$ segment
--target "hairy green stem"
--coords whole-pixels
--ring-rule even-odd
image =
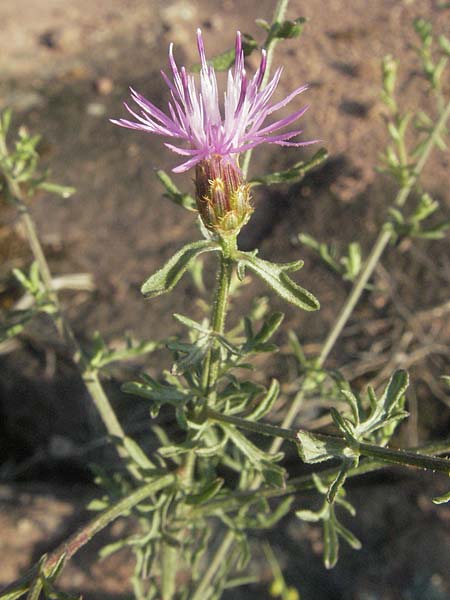
[[[223,552],[224,555],[234,542],[234,532],[228,531],[211,564],[202,581],[201,587],[203,591],[213,580],[220,561],[216,562],[217,556],[221,557]],[[267,45],[266,49],[267,53],[267,59],[266,70],[262,84],[263,87],[267,84],[270,73],[270,69],[277,40],[273,37]],[[287,11],[289,0],[278,0],[272,19],[272,25],[283,20]],[[244,153],[241,170],[245,180],[248,176],[249,167],[252,155],[252,149],[250,149]],[[196,596],[196,599],[200,600],[200,596]],[[214,571],[212,568],[214,564]]]
[[[127,512],[146,498],[171,485],[176,482],[176,475],[167,474],[146,484],[137,489],[111,507],[100,514],[82,527],[65,541],[42,562],[31,569],[17,581],[0,591],[0,600],[18,598],[26,592],[39,575],[38,568],[44,576],[48,576],[60,562],[64,564],[98,533],[118,517]]]
[[[317,433],[311,434],[310,435],[320,441],[327,442],[332,442],[335,448],[339,447],[343,450],[350,449],[359,455],[379,459],[385,462],[393,464],[402,464],[408,466],[443,472],[449,475],[450,471],[450,461],[445,459],[430,458],[412,452],[384,447],[380,447],[375,445],[357,441],[351,442],[342,437]],[[208,408],[207,414],[210,419],[222,422],[230,423],[242,429],[260,434],[284,439],[293,442],[298,446],[299,444],[299,439],[295,430],[287,429],[263,423],[250,421],[236,416],[224,415]]]
[[[317,492],[316,486],[312,475],[305,475],[300,477],[289,479],[283,488],[277,488],[270,486],[263,487],[255,490],[236,491],[232,498],[215,498],[199,506],[193,507],[190,513],[191,518],[201,517],[206,518],[222,512],[231,512],[258,501],[262,498],[277,498],[300,493]],[[347,472],[347,478],[359,476],[391,467],[396,465],[374,458],[368,458]],[[408,452],[413,455],[432,456],[450,453],[450,439],[408,449]],[[328,484],[334,481],[340,468],[329,468],[319,472],[321,480]]]
[[[233,260],[223,252],[220,255],[220,264],[217,279],[217,285],[213,304],[211,322],[211,330],[215,333],[220,335],[224,333],[225,320],[228,306],[229,290],[233,265]],[[217,343],[215,343],[207,354],[203,368],[203,387],[207,395],[213,388],[218,378],[219,361]]]

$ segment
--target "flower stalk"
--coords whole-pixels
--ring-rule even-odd
[[[220,335],[224,333],[225,322],[228,306],[230,284],[233,267],[233,260],[231,256],[236,247],[236,239],[228,238],[225,243],[225,246],[220,254],[220,263],[217,278],[216,290],[213,304],[211,320],[211,328],[213,332]],[[203,387],[207,396],[214,387],[218,377],[219,361],[217,343],[208,351],[203,367],[203,375],[202,377]]]

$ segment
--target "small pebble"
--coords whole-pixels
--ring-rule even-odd
[[[94,86],[94,87],[97,92],[98,93],[102,95],[107,95],[111,93],[114,87],[114,83],[113,83],[112,79],[111,79],[107,77],[100,77],[95,81]]]
[[[86,113],[90,116],[98,117],[103,116],[104,116],[106,112],[106,108],[104,104],[97,102],[92,102],[86,105]]]

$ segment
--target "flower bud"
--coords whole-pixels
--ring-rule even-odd
[[[241,171],[235,161],[230,158],[217,155],[198,163],[196,167],[196,195],[197,207],[203,222],[207,229],[216,233],[221,237],[236,236],[240,230],[248,221],[253,211],[250,194],[249,185],[244,182]]]

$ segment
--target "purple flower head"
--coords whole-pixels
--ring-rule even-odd
[[[187,73],[185,67],[178,68],[173,56],[173,43],[169,48],[169,59],[173,81],[162,71],[163,77],[170,90],[171,100],[168,105],[169,117],[144,97],[131,88],[131,97],[141,110],[137,113],[125,103],[126,108],[136,120],[119,119],[110,121],[123,127],[154,133],[186,143],[181,146],[164,143],[171,151],[189,158],[172,170],[176,172],[183,172],[204,160],[217,156],[234,161],[236,155],[266,142],[286,146],[304,146],[314,141],[296,142],[289,141],[301,133],[301,129],[280,134],[279,130],[293,123],[306,112],[308,105],[269,125],[263,125],[270,114],[288,104],[293,98],[307,89],[306,85],[299,87],[282,100],[269,104],[280,79],[282,68],[278,68],[269,83],[261,90],[267,62],[265,50],[262,50],[261,64],[252,78],[248,79],[244,65],[244,55],[240,31],[236,36],[234,69],[229,70],[222,112],[220,106],[216,75],[213,67],[207,63],[201,31],[197,29],[197,44],[201,62],[199,90],[193,75]]]

